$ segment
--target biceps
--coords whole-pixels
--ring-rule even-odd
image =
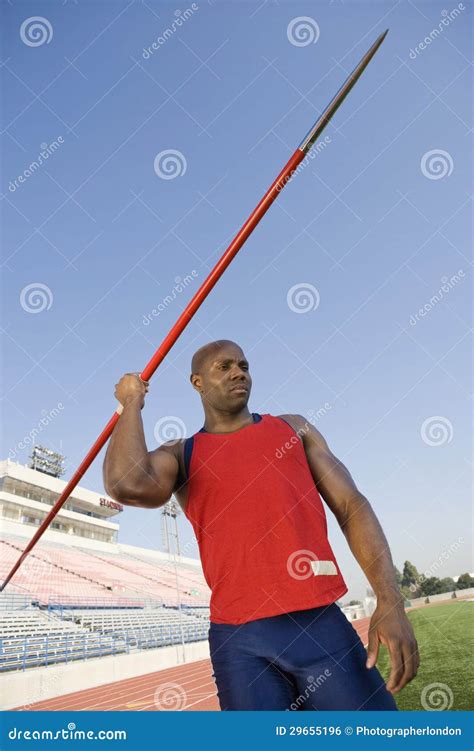
[[[170,498],[175,487],[179,463],[174,456],[164,451],[148,452],[146,464],[141,465],[141,473],[132,483],[122,484],[113,497],[127,505],[149,508],[156,508],[165,504]]]
[[[150,468],[149,485],[150,490],[157,497],[164,502],[170,498],[176,485],[178,475],[179,467],[178,461],[174,455],[166,451],[158,450],[149,454],[149,464]]]

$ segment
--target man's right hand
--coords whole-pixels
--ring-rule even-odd
[[[126,505],[142,508],[159,508],[169,500],[177,483],[179,471],[179,463],[172,448],[161,446],[148,453],[140,410],[143,406],[149,386],[148,381],[142,381],[139,373],[126,373],[115,386],[115,396],[124,408],[111,436],[104,461],[104,486],[107,493],[115,500]]]
[[[131,401],[137,400],[141,409],[144,406],[145,396],[148,391],[149,385],[149,381],[142,381],[139,373],[126,373],[115,386],[115,398],[124,406]]]

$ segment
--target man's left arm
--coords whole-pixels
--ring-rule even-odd
[[[335,457],[321,433],[300,415],[293,415],[292,423],[302,439],[311,473],[319,491],[336,518],[348,542],[349,546],[371,585],[377,599],[377,606],[370,621],[367,666],[372,667],[376,664],[380,642],[388,648],[391,662],[391,670],[386,689],[396,694],[416,675],[420,660],[416,641],[413,630],[404,610],[403,597],[396,582],[394,566],[389,546],[381,526],[368,500],[358,489],[347,468]]]

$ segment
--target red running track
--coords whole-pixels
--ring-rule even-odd
[[[212,671],[212,667],[209,659],[188,663],[156,672],[68,694],[29,705],[17,707],[17,711],[37,711],[41,710],[54,711],[78,711],[82,710],[103,711],[158,711],[171,710],[194,711],[220,711]],[[367,643],[370,618],[365,618],[352,623],[365,646]]]

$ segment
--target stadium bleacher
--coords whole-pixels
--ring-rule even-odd
[[[140,611],[124,611],[116,610],[75,612],[67,610],[65,617],[70,619],[82,627],[94,632],[111,635],[122,638],[130,645],[138,644],[142,648],[149,648],[156,645],[161,646],[174,643],[183,640],[187,642],[201,640],[207,638],[209,623],[183,609],[179,610],[160,607],[153,610],[148,609]]]
[[[207,638],[209,625],[209,590],[199,569],[183,562],[155,561],[146,554],[125,552],[105,553],[41,542],[19,570],[7,591],[0,594],[0,671],[24,670],[33,667],[93,658],[139,650],[157,648],[177,643],[203,640]],[[24,547],[24,540],[5,536],[0,541],[0,578],[4,577]]]
[[[35,596],[46,605],[51,598],[61,599],[62,594],[82,598],[113,597],[119,594],[148,597],[159,600],[168,605],[209,603],[209,590],[200,570],[179,562],[176,568],[172,562],[156,562],[136,557],[126,553],[100,553],[48,543],[39,543],[18,571],[11,585],[11,590]],[[24,542],[15,538],[2,538],[0,542],[0,577],[4,578],[24,547]]]
[[[14,670],[43,665],[114,654],[127,651],[127,644],[123,638],[102,634],[92,633],[74,623],[48,615],[36,608],[27,609],[23,608],[19,610],[2,610],[0,621],[0,671]]]

